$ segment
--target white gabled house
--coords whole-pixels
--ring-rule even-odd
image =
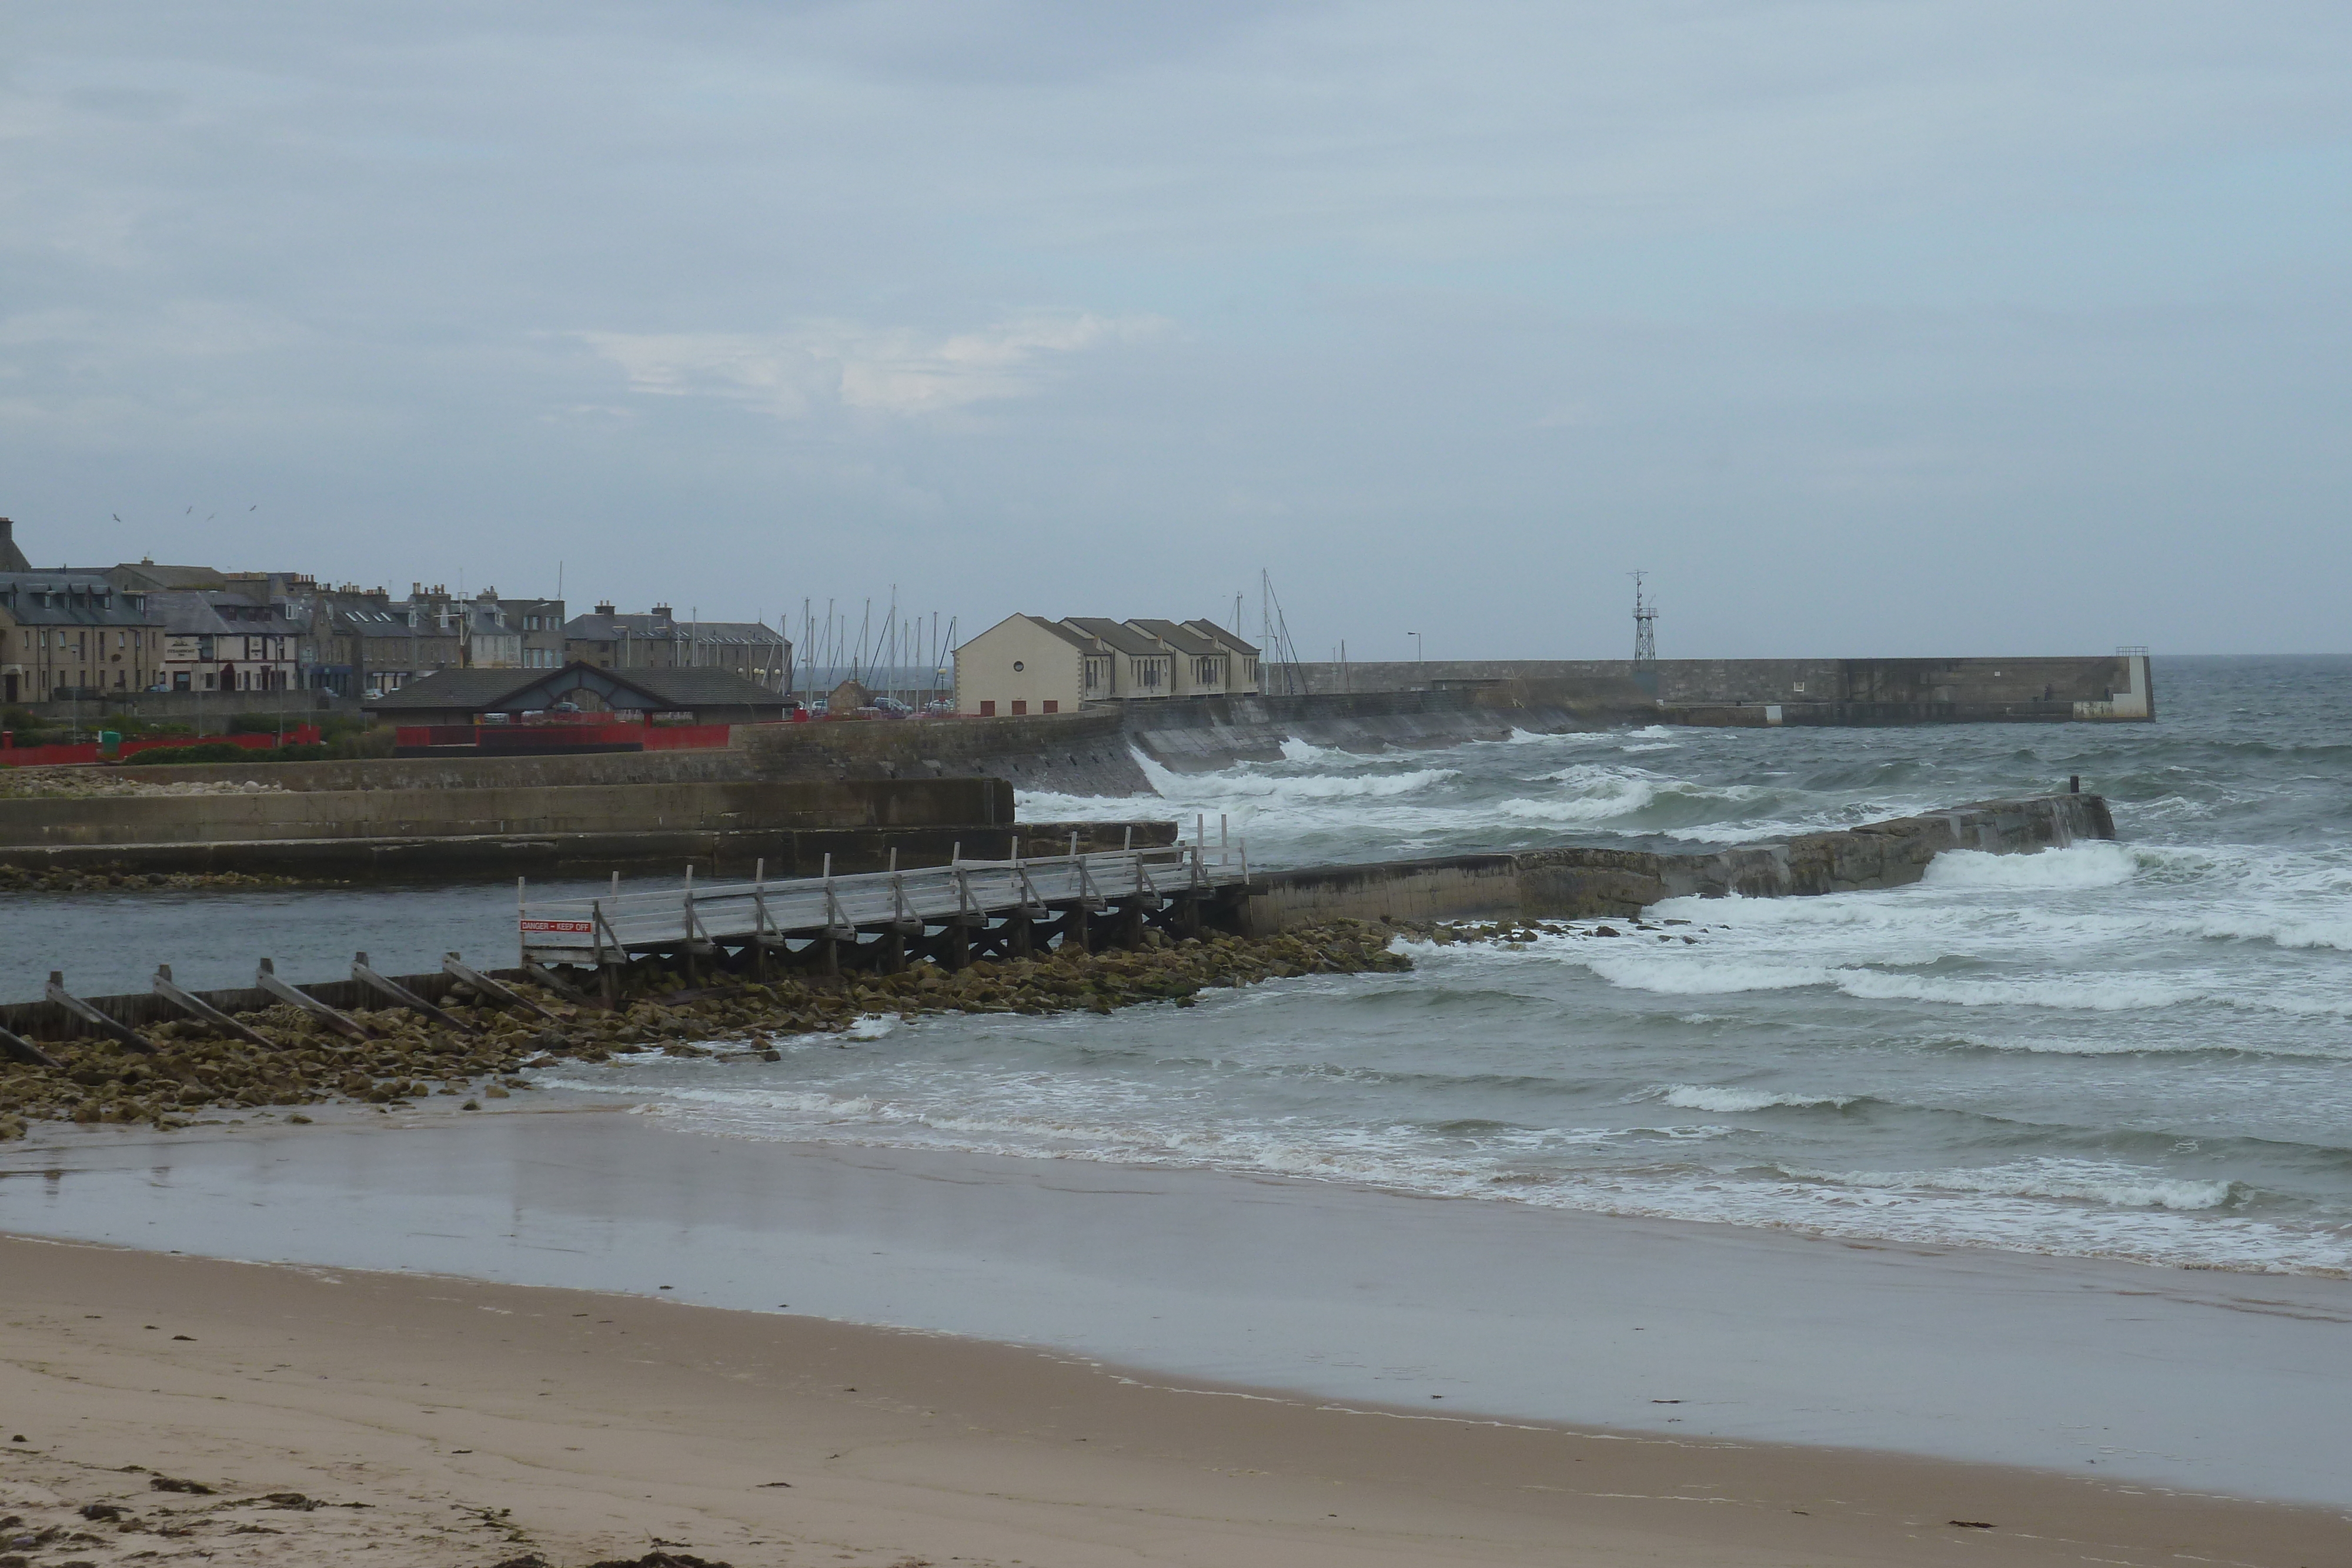
[[[1258,690],[1258,650],[1209,621],[1129,620],[1074,616],[1058,622],[1016,613],[980,634],[955,650],[956,711],[974,717],[1074,712],[1084,703],[1255,694]]]
[[[953,652],[956,712],[975,716],[1002,716],[1076,712],[1085,699],[1088,659],[1095,653],[1090,640],[1063,624],[1017,612],[963,643]]]

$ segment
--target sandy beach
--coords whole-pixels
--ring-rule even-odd
[[[1857,1452],[1614,1435],[1361,1409],[1151,1379],[1028,1349],[608,1294],[245,1264],[10,1239],[0,1244],[8,1351],[0,1364],[7,1513],[95,1540],[52,1539],[36,1562],[162,1560],[201,1552],[214,1563],[572,1564],[673,1551],[734,1563],[2231,1563],[2303,1565],[2338,1560],[2350,1534],[2331,1512],[2167,1493],[2083,1479]],[[128,1520],[85,1521],[75,1510],[93,1502],[124,1507]],[[154,1490],[156,1475],[212,1488],[210,1494]]]
[[[204,1549],[218,1563],[593,1563],[670,1548],[726,1563],[1791,1563],[2337,1561],[2347,1548],[2332,1365],[2352,1294],[2340,1281],[2260,1280],[2056,1260],[1853,1247],[1746,1231],[1419,1200],[1332,1184],[709,1137],[640,1116],[552,1109],[203,1128],[173,1135],[83,1128],[11,1146],[0,1170],[0,1311],[6,1314],[7,1512],[96,1533],[70,1507],[109,1501],[194,1534],[48,1547],[35,1563]],[[153,1492],[135,1466],[213,1487],[210,1496]],[[368,1510],[241,1503],[275,1491]]]

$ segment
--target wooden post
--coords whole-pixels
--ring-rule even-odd
[[[174,983],[170,966],[163,963],[158,967],[152,985],[155,993],[218,1032],[268,1049],[272,1042],[228,1015],[183,989]]]
[[[764,893],[764,856],[755,860],[754,894],[755,919],[752,947],[754,978],[763,984],[768,978],[768,919]]]
[[[317,1018],[338,1032],[357,1040],[365,1040],[371,1038],[370,1032],[357,1022],[336,1009],[286,983],[276,975],[272,959],[264,956],[258,961],[256,978],[257,988]]]
[[[373,990],[386,997],[398,1005],[421,1014],[461,1033],[477,1034],[480,1032],[476,1027],[457,1019],[452,1015],[375,971],[371,966],[368,953],[362,951],[355,954],[352,970],[353,979],[364,988]]]
[[[478,993],[505,1006],[526,1011],[551,1022],[560,1021],[555,1014],[463,964],[458,951],[449,951],[445,956],[443,968],[445,972],[474,988]]]
[[[143,1054],[155,1054],[155,1048],[126,1025],[104,1013],[88,1002],[67,992],[63,987],[61,971],[50,971],[47,988],[47,998],[102,1035],[114,1040],[131,1051]]]
[[[64,1064],[28,1040],[0,1026],[0,1056],[25,1063],[56,1069]]]

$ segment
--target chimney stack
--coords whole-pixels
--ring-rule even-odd
[[[12,519],[0,517],[0,571],[28,571],[32,570],[29,562],[14,542]]]
[[[611,616],[616,613],[615,607],[611,601],[604,601],[596,604],[594,608],[594,613],[601,616]]]

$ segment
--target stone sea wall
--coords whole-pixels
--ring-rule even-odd
[[[1969,805],[1842,831],[1794,836],[1785,841],[1686,855],[1590,847],[1449,857],[1276,872],[1254,878],[1242,920],[1245,932],[1263,934],[1342,918],[1408,924],[1503,916],[1533,919],[1628,915],[1676,896],[1785,896],[1890,887],[1919,881],[1937,854],[1955,848],[2012,854],[2116,836],[2107,803],[2097,795],[2068,793]]]

